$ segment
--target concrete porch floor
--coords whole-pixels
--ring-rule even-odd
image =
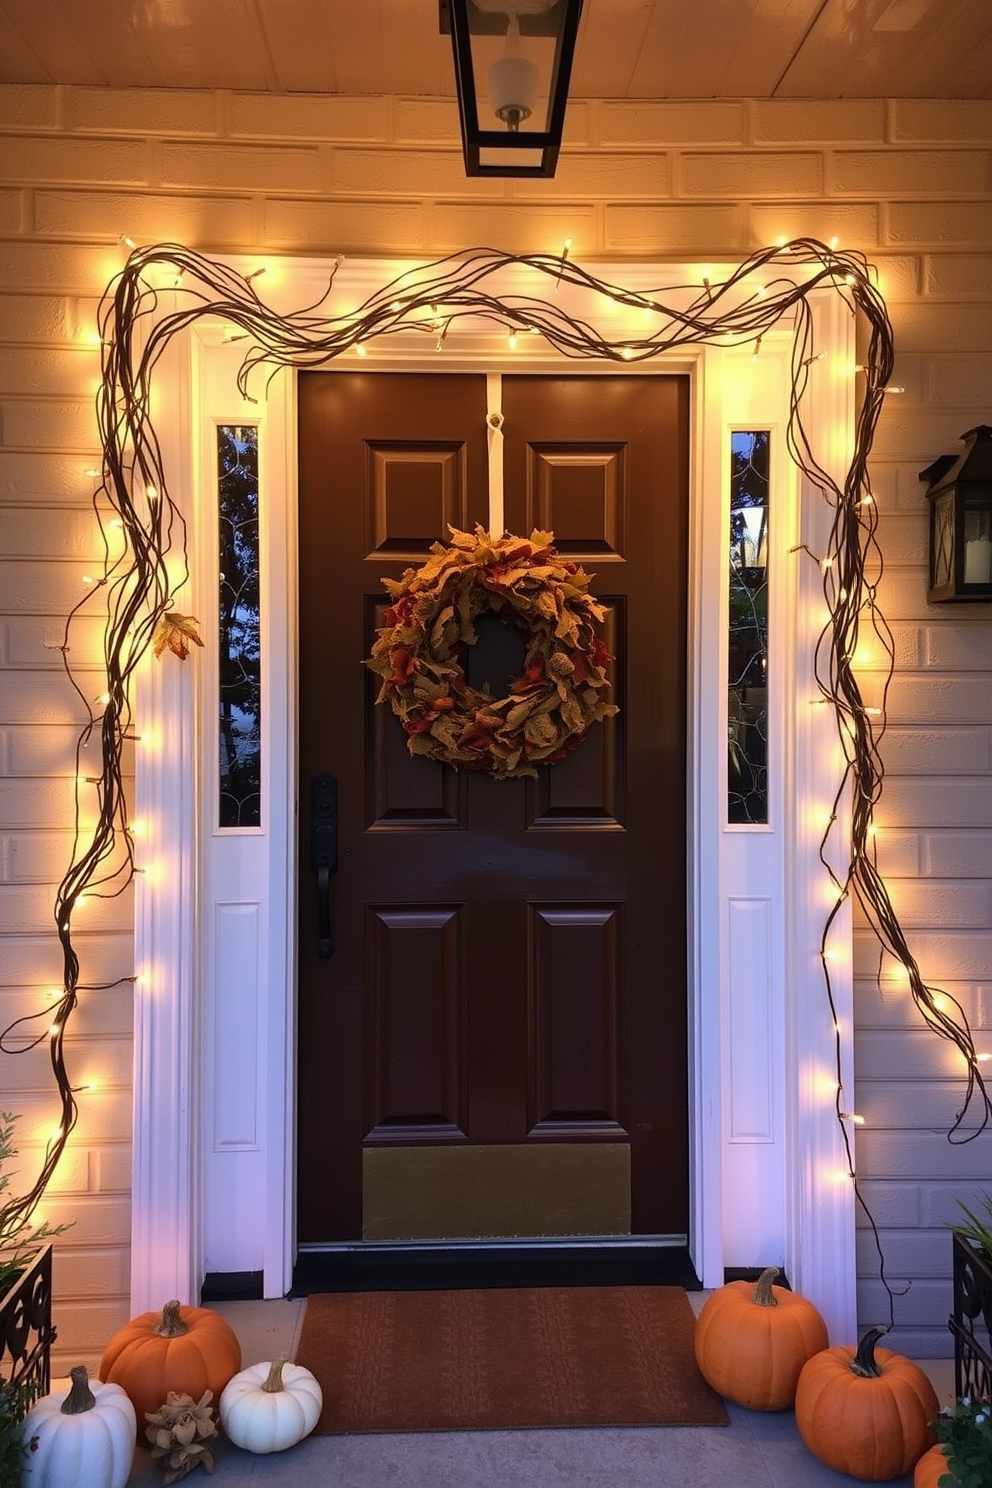
[[[729,1428],[711,1427],[498,1431],[310,1437],[286,1452],[255,1456],[220,1438],[216,1444],[214,1480],[228,1488],[268,1484],[296,1488],[616,1488],[682,1488],[686,1482],[731,1483],[734,1488],[842,1488],[860,1481],[834,1472],[812,1456],[800,1441],[791,1412],[764,1414],[728,1405]],[[241,1340],[245,1365],[272,1358],[284,1349],[294,1358],[305,1300],[211,1303],[228,1319]],[[128,1488],[150,1488],[164,1479],[147,1449],[138,1448]],[[923,1361],[942,1404],[953,1399],[953,1360]],[[199,1468],[182,1481],[207,1483],[207,1474]],[[892,1488],[911,1488],[911,1475],[892,1482]],[[706,1294],[688,1294],[697,1312]]]

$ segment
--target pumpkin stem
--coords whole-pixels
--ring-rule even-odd
[[[780,1273],[780,1269],[776,1266],[769,1266],[764,1269],[757,1281],[755,1289],[754,1302],[763,1307],[771,1307],[779,1305],[777,1299],[774,1295],[772,1288],[773,1281]]]
[[[169,1338],[185,1335],[189,1330],[187,1324],[180,1318],[180,1302],[176,1299],[167,1302],[163,1308],[162,1320],[156,1331],[157,1336]]]
[[[874,1352],[877,1342],[889,1330],[885,1327],[868,1329],[859,1343],[856,1354],[850,1365],[851,1371],[860,1377],[867,1378],[879,1378],[883,1372],[875,1359]]]
[[[61,1412],[67,1415],[81,1414],[92,1410],[96,1405],[96,1399],[89,1385],[86,1365],[77,1365],[72,1368],[70,1372],[72,1382],[70,1390],[60,1408]]]
[[[283,1368],[288,1359],[287,1353],[282,1353],[271,1363],[268,1376],[261,1386],[262,1390],[268,1393],[277,1393],[284,1390],[282,1375]]]

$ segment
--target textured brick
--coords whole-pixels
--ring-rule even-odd
[[[397,143],[412,144],[442,143],[460,145],[460,134],[457,103],[452,99],[412,98],[397,98],[394,103],[394,135]]]
[[[283,146],[165,141],[157,146],[158,179],[155,184],[198,191],[270,191],[289,194],[320,191],[322,184],[321,156],[318,149],[307,145]]]
[[[885,131],[885,104],[879,99],[818,100],[814,99],[758,99],[751,103],[751,138],[755,144],[826,143],[840,141],[882,142]]]
[[[188,89],[146,88],[110,89],[95,87],[70,87],[65,90],[65,112],[66,128],[73,133],[209,135],[217,132],[217,96],[211,91]]]
[[[86,992],[72,1013],[71,1026],[73,1038],[101,1041],[105,1038],[129,1039],[133,1033],[132,996],[130,985],[117,988],[103,988]],[[36,1014],[53,1000],[49,995],[49,989],[35,987],[7,989],[2,992],[2,1010],[5,1024],[17,1018]],[[67,853],[65,863],[70,860]]]
[[[73,339],[73,322],[71,302],[63,297],[40,295],[24,295],[0,294],[0,324],[5,342],[12,343],[43,342],[65,342]]]
[[[937,1037],[920,1023],[917,1027],[904,1029],[894,1036],[891,1029],[863,1028],[858,1031],[857,1045],[858,1091],[859,1110],[864,1104],[864,1092],[873,1087],[870,1082],[910,1081],[916,1092],[915,1115],[905,1102],[899,1104],[895,1095],[890,1092],[891,1120],[883,1114],[870,1123],[872,1131],[881,1126],[897,1129],[938,1129],[947,1121],[953,1120],[954,1108],[950,1099],[938,1083],[943,1078],[951,1090],[956,1067],[949,1064],[946,1042]]]
[[[12,617],[0,623],[3,641],[0,645],[0,662],[5,665],[59,671],[64,667],[61,651],[50,648],[63,645],[64,617]],[[100,665],[103,654],[103,623],[94,617],[84,617],[81,624],[74,621],[71,642],[73,667]]]
[[[65,726],[15,726],[0,730],[0,741],[5,775],[26,777],[56,775],[74,776],[77,772],[76,753],[77,729]],[[99,774],[99,738],[92,738],[79,754],[79,774]],[[91,686],[96,687],[104,681],[102,675],[93,674]],[[85,674],[78,679],[85,692],[87,684]]]
[[[94,564],[76,563],[44,564],[26,561],[0,561],[0,592],[4,597],[4,605],[12,613],[39,614],[43,615],[66,614],[78,601],[84,589],[83,576],[96,571]],[[12,680],[7,684],[5,704],[9,701],[15,687],[21,685],[23,678],[16,682]],[[52,681],[41,678],[39,683],[51,693]],[[10,721],[26,721],[8,711]]]
[[[86,1362],[91,1374],[96,1375],[100,1357],[114,1333],[128,1321],[131,1315],[127,1293],[120,1298],[84,1303],[73,1301],[70,1305],[60,1304],[57,1297],[53,1306],[53,1321],[56,1325],[57,1341],[52,1353],[53,1375],[57,1375],[61,1364],[64,1374],[77,1362]],[[126,1237],[118,1237],[118,1242],[122,1244]]]
[[[313,252],[375,253],[387,242],[393,252],[423,252],[428,241],[425,227],[424,208],[420,202],[383,201],[377,203],[326,201],[320,203],[272,199],[265,202],[263,237],[265,245],[295,250],[303,242]]]
[[[0,900],[0,934],[44,934],[50,929],[54,916],[54,897],[50,887],[41,885],[23,886],[6,885]],[[111,898],[86,900],[77,910],[76,926],[90,931],[109,932],[129,932],[133,923],[130,892]],[[17,1083],[17,1074],[10,1074],[11,1088]]]
[[[879,290],[889,306],[900,300],[914,300],[918,294],[922,272],[921,259],[915,255],[872,254],[872,264],[876,273]]]
[[[884,1249],[887,1268],[890,1272],[913,1277],[946,1277],[949,1259],[950,1240],[946,1231],[932,1230],[909,1230],[897,1231],[887,1230],[884,1237]],[[873,1258],[877,1259],[873,1240],[870,1234],[863,1231],[858,1235],[857,1248],[859,1270],[863,1274],[870,1273]]]
[[[968,622],[955,615],[953,621],[949,615],[947,624],[927,626],[924,631],[924,654],[927,666],[946,670],[962,670],[986,672],[992,662],[992,643],[987,622],[980,618]]]
[[[687,144],[733,144],[743,141],[745,122],[744,104],[734,100],[690,101],[673,100],[660,102],[624,101],[604,101],[601,106],[600,118],[601,142],[604,146],[671,146]]]
[[[16,390],[19,396],[71,397],[87,387],[95,389],[100,377],[100,356],[98,347],[78,345],[67,347],[0,349],[0,387]]]
[[[116,234],[120,230],[109,224],[105,236],[115,239],[114,248],[82,247],[68,244],[48,245],[31,242],[16,243],[0,241],[0,287],[17,292],[28,292],[36,289],[66,293],[78,291],[87,294],[99,293],[115,274],[119,272],[125,260],[125,252],[116,244]]]
[[[332,150],[328,186],[331,192],[352,198],[384,195],[438,197],[466,196],[501,197],[505,196],[505,182],[497,178],[466,178],[461,153],[452,149],[434,151],[366,149],[336,147]]]
[[[918,1185],[911,1183],[894,1183],[861,1179],[861,1190],[877,1224],[881,1226],[914,1226],[919,1222],[920,1208],[920,1191]],[[866,1221],[862,1215],[859,1219],[859,1227],[866,1225]]]
[[[734,153],[683,154],[679,160],[677,177],[680,195],[703,197],[731,197],[745,200],[763,197],[786,198],[818,195],[822,180],[822,157],[815,153],[767,153],[738,151]]]
[[[892,138],[896,141],[917,141],[921,143],[945,141],[975,141],[988,142],[992,137],[992,104],[986,99],[899,99],[892,102]]]
[[[721,256],[738,252],[745,243],[743,209],[737,205],[669,205],[647,206],[609,204],[604,211],[603,247],[608,252],[669,257],[682,253]]]
[[[490,204],[445,202],[434,206],[429,213],[429,237],[440,251],[450,251],[470,245],[493,244],[508,252],[560,252],[565,236],[572,237],[574,257],[586,256],[598,246],[596,228],[598,220],[595,208],[577,204],[541,206],[524,203],[499,202]]]
[[[662,153],[648,154],[604,154],[561,157],[555,180],[514,181],[511,189],[514,198],[540,197],[545,199],[560,196],[582,201],[598,198],[608,199],[645,197],[662,198],[671,194],[671,167],[668,157]]]
[[[985,195],[989,186],[989,157],[986,151],[914,150],[888,150],[882,151],[835,151],[830,166],[832,188],[843,195],[891,197],[914,197]]]
[[[947,246],[958,245],[964,247],[987,243],[992,237],[992,205],[987,202],[907,202],[893,202],[886,210],[884,242],[896,244],[943,245]]]
[[[73,400],[13,400],[5,402],[2,409],[3,442],[8,446],[87,450],[93,447],[96,428],[95,413],[92,398]]]
[[[184,196],[149,193],[38,191],[35,196],[35,231],[43,237],[107,238],[109,226],[143,243],[159,241],[181,242],[187,246],[232,249],[250,246],[254,236],[252,203],[247,198],[230,196]]]
[[[755,246],[772,245],[781,239],[788,240],[801,237],[811,237],[828,243],[836,235],[840,246],[868,251],[880,242],[878,206],[867,204],[834,203],[826,204],[789,201],[770,205],[754,204],[749,209],[750,232],[748,241]]]
[[[61,832],[5,831],[0,833],[0,882],[41,882],[51,884],[58,882],[71,861],[72,839],[70,834]]]
[[[983,1206],[983,1201],[989,1194],[984,1182],[973,1185],[956,1183],[952,1185],[933,1183],[921,1185],[921,1223],[935,1227],[945,1226],[962,1218],[960,1202],[978,1212]]]
[[[234,92],[226,98],[228,129],[232,137],[267,139],[386,142],[389,131],[389,99],[369,96],[240,93]],[[455,110],[455,139],[459,139],[456,106],[452,99],[447,108]]]
[[[966,677],[936,676],[909,677],[897,675],[890,684],[888,699],[888,714],[890,723],[929,721],[933,724],[952,722],[958,725],[973,723],[987,724],[992,722],[992,690],[974,686],[974,681]]]
[[[53,1262],[53,1283],[58,1296],[66,1300],[101,1296],[116,1291],[126,1294],[129,1289],[130,1279],[127,1253],[125,1249],[105,1248],[70,1249],[65,1242],[57,1248]]]
[[[14,235],[21,233],[25,225],[25,200],[24,193],[15,189],[0,189],[0,233]]]
[[[927,256],[925,268],[925,285],[927,293],[934,295],[945,295],[957,297],[982,297],[992,295],[992,254],[936,254]]]
[[[990,766],[990,733],[988,729],[965,728],[937,729],[922,724],[914,729],[894,728],[887,731],[881,746],[886,771],[892,774],[942,775],[983,773]]]
[[[926,872],[939,877],[983,878],[988,876],[989,865],[992,860],[992,832],[975,829],[967,832],[929,832],[923,836],[923,856]]]
[[[29,131],[54,131],[60,127],[60,89],[53,86],[8,84],[0,86],[0,130]]]
[[[98,557],[101,550],[98,525],[93,514],[82,509],[46,508],[42,514],[23,508],[7,506],[0,510],[0,545],[7,557],[79,558],[85,561]],[[27,362],[29,354],[12,354]]]
[[[939,304],[930,301],[900,306],[896,324],[900,352],[934,353],[939,351],[968,352],[987,352],[992,342],[992,304],[969,305],[955,304]]]
[[[886,1171],[898,1179],[911,1175],[920,1180],[950,1178],[965,1180],[986,1176],[981,1144],[953,1145],[941,1133],[924,1131],[873,1131],[866,1127],[859,1138],[860,1160],[870,1172]]]
[[[0,140],[0,179],[9,182],[59,182],[144,185],[149,183],[149,147],[144,140],[71,138],[58,136],[47,139],[36,139],[29,136],[9,136]]]
[[[976,782],[968,777],[952,780],[920,776],[912,777],[894,775],[886,778],[883,798],[886,821],[895,824],[922,827],[955,827],[965,825],[984,827],[992,825],[992,791],[976,787]]]
[[[982,421],[987,414],[989,402],[988,390],[992,383],[992,354],[971,354],[935,359],[927,364],[926,398],[929,402],[943,407],[952,406],[964,409],[971,407],[982,410]],[[976,423],[980,420],[976,414]]]

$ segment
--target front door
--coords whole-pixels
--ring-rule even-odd
[[[300,556],[300,792],[298,1237],[302,1243],[580,1235],[685,1235],[687,1228],[686,758],[687,380],[673,375],[515,375],[502,378],[504,527],[514,533],[552,529],[559,553],[595,574],[593,590],[605,605],[616,714],[537,780],[497,780],[408,755],[400,722],[375,700],[377,679],[364,666],[387,604],[381,581],[421,564],[450,527],[490,526],[486,375],[326,371],[299,376]],[[465,660],[469,683],[502,694],[521,667],[523,636],[493,621]],[[311,784],[321,774],[337,786],[337,871],[324,891],[310,865]]]

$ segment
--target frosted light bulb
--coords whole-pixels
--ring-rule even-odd
[[[520,54],[520,35],[518,18],[514,12],[509,18],[506,48],[503,56],[488,69],[488,92],[493,113],[505,123],[511,132],[516,132],[521,122],[530,117],[537,97],[538,81],[538,68],[534,63]]]

